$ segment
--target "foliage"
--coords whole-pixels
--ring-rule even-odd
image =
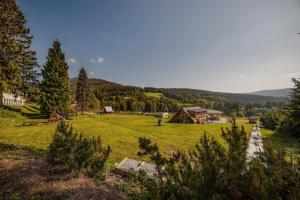
[[[265,144],[265,151],[260,153],[257,158],[248,159],[246,154],[247,144],[246,134],[244,130],[239,128],[233,123],[232,129],[222,130],[223,136],[227,143],[228,148],[221,145],[215,140],[204,134],[200,140],[190,152],[186,153],[179,151],[170,157],[165,157],[160,154],[156,144],[152,144],[150,140],[146,138],[140,139],[140,148],[144,151],[139,155],[149,155],[160,170],[164,167],[162,174],[158,170],[158,178],[153,177],[152,181],[140,182],[141,186],[147,189],[149,199],[296,199],[300,198],[300,176],[299,171],[300,163],[288,162],[284,159],[286,155],[284,151],[274,151],[268,143]],[[152,177],[145,177],[148,179]]]
[[[88,107],[90,98],[89,92],[88,81],[88,77],[86,72],[84,68],[81,68],[79,73],[77,81],[76,96],[76,102],[78,109],[79,107],[83,116],[83,114],[85,109]]]
[[[68,72],[68,66],[65,60],[65,56],[62,51],[60,42],[56,39],[53,43],[53,47],[49,49],[46,63],[42,71],[43,81],[42,79],[40,97],[41,113],[48,116],[56,107],[58,109],[60,114],[64,115],[68,115],[70,107],[70,86]]]
[[[19,93],[28,94],[31,86],[37,84],[37,74],[36,70],[37,66],[36,57],[36,52],[31,50],[32,35],[30,35],[30,31],[26,26],[26,21],[25,17],[17,4],[15,0],[0,0],[0,28],[1,26],[0,35],[0,101],[0,106],[2,106],[2,100],[3,92],[7,90],[16,94]]]
[[[284,113],[282,111],[275,109],[272,110],[264,115],[260,120],[263,126],[263,127],[268,129],[273,130],[277,129],[284,117]]]
[[[170,89],[142,88],[129,86],[125,86],[99,79],[89,79],[89,87],[91,90],[92,96],[95,96],[101,106],[112,106],[114,110],[119,111],[151,112],[177,112],[180,107],[185,106],[200,106],[206,108],[214,109],[222,111],[225,115],[232,116],[250,116],[254,115],[261,116],[273,107],[281,107],[283,104],[284,98],[263,97],[261,96],[241,94],[236,94],[218,93],[200,90],[180,89]],[[74,94],[76,90],[77,79],[72,79],[71,81],[73,89]]]
[[[18,113],[17,113],[13,111],[8,111],[10,110],[0,108],[0,117],[7,118],[15,118],[19,116]]]
[[[69,170],[77,172],[83,172],[93,176],[100,176],[102,171],[111,151],[110,145],[105,148],[102,145],[101,137],[95,138],[94,137],[90,138],[85,137],[81,134],[78,134],[74,132],[73,128],[63,122],[58,124],[57,129],[54,134],[52,141],[48,148],[48,161],[53,164],[61,166]]]
[[[279,130],[279,132],[289,135],[294,136],[292,137],[300,138],[300,79],[292,79],[295,85],[292,91],[291,97],[288,103],[287,108],[288,113],[285,118],[280,125]]]

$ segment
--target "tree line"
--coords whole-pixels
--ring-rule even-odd
[[[273,109],[261,118],[262,125],[266,128],[277,131],[277,133],[295,137],[296,138],[300,139],[300,79],[293,78],[292,80],[294,84],[294,88],[292,90],[289,101],[287,103],[283,109]]]

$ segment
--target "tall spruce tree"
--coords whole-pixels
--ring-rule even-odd
[[[42,70],[42,74],[43,78],[41,85],[40,99],[41,113],[48,116],[56,108],[60,114],[64,115],[68,115],[70,103],[70,82],[68,74],[68,70],[69,68],[65,60],[65,56],[61,49],[61,43],[56,39],[53,43],[53,47],[49,49],[47,59],[47,61]]]
[[[89,106],[89,96],[90,98],[89,92],[88,81],[88,77],[86,72],[84,68],[82,67],[79,72],[78,78],[77,81],[76,98],[76,104],[77,108],[80,108],[82,116],[84,114],[84,110]]]
[[[292,92],[291,97],[287,105],[288,114],[287,114],[286,118],[281,124],[279,128],[279,132],[280,132],[291,135],[295,137],[300,138],[300,79],[295,79],[295,78],[291,80],[294,82],[294,87]]]
[[[3,94],[6,90],[15,94],[27,94],[31,85],[37,83],[37,74],[36,70],[37,66],[36,57],[36,53],[29,48],[31,48],[32,36],[30,35],[30,31],[26,26],[26,20],[22,12],[17,4],[15,0],[1,0],[0,3],[0,108],[3,104]]]

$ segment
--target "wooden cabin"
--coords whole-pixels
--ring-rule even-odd
[[[222,113],[221,111],[211,110],[199,107],[183,107],[176,113],[170,121],[172,123],[181,123],[200,124],[204,124],[208,122],[208,120],[214,121],[215,120],[220,120]]]

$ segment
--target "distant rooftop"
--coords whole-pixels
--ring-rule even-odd
[[[139,161],[132,159],[126,157],[126,158],[123,159],[116,168],[122,170],[127,171],[127,172],[131,170],[137,171],[142,170],[144,170],[147,174],[152,176],[152,175],[156,174],[156,172],[155,165],[153,164],[148,163],[143,161]]]
[[[195,107],[185,107],[182,109],[186,111],[201,112],[206,112],[210,114],[215,114],[213,113],[218,114],[222,114],[222,112],[220,111],[209,109],[204,108],[197,106],[193,106]]]

